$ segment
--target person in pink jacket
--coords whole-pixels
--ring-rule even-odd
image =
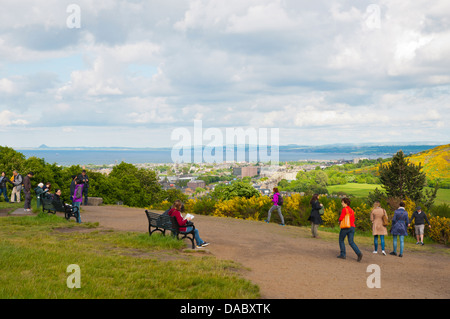
[[[273,205],[268,212],[268,218],[264,221],[268,223],[270,222],[271,214],[273,211],[273,210],[277,209],[278,213],[279,216],[281,221],[280,225],[284,226],[285,225],[284,218],[281,212],[281,210],[280,195],[277,187],[273,188],[273,190],[274,193],[272,199]]]

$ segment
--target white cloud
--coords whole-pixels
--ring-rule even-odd
[[[26,125],[30,122],[24,119],[19,115],[12,112],[8,110],[5,110],[0,112],[0,128],[2,127],[17,126]]]
[[[343,141],[386,140],[386,132],[397,132],[390,139],[420,138],[420,134],[403,132],[398,126],[423,125],[429,137],[447,139],[450,130],[443,124],[449,122],[450,46],[449,1],[374,1],[352,2],[348,0],[327,1],[257,0],[181,0],[169,1],[158,0],[142,2],[106,0],[93,2],[84,0],[77,2],[81,9],[81,29],[71,30],[66,28],[67,4],[52,0],[41,4],[34,1],[3,1],[0,18],[0,114],[11,123],[32,128],[55,127],[66,134],[60,143],[66,143],[71,133],[80,134],[82,125],[85,132],[105,132],[92,135],[99,145],[109,143],[107,132],[113,133],[116,127],[122,127],[123,141],[131,140],[139,129],[154,126],[166,128],[155,139],[170,141],[170,131],[179,125],[190,126],[195,119],[201,119],[206,127],[279,127],[286,134],[284,140],[294,141],[297,134],[314,143],[328,142],[331,137]],[[52,112],[52,119],[44,116],[44,112]]]

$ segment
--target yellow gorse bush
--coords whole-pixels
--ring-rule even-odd
[[[339,209],[338,209],[335,201],[331,201],[328,205],[325,206],[324,213],[322,216],[323,226],[331,227],[335,226],[338,220],[339,216]]]
[[[430,230],[429,231],[429,235],[432,240],[445,244],[448,244],[450,240],[450,219],[448,218],[442,217],[436,216],[438,217],[432,217],[429,219],[432,226]]]

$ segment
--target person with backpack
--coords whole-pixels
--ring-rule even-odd
[[[21,201],[21,191],[23,187],[23,178],[15,169],[13,172],[12,182],[14,187],[13,188],[11,195],[11,203],[17,202],[18,203],[22,202]]]
[[[308,219],[311,223],[311,227],[312,237],[315,238],[319,238],[318,233],[318,229],[319,225],[323,222],[321,217],[321,213],[323,206],[324,205],[319,202],[319,196],[318,194],[314,194],[311,199],[310,202],[312,208],[311,211],[310,215]]]
[[[268,214],[268,216],[265,222],[268,223],[270,222],[271,215],[273,211],[273,210],[277,209],[279,217],[280,217],[281,221],[280,225],[284,226],[285,225],[284,220],[284,218],[281,212],[281,207],[283,204],[283,197],[280,195],[277,187],[273,188],[273,190],[274,193],[272,197],[273,206],[269,209]]]
[[[77,217],[76,218],[78,223],[81,223],[80,210],[80,206],[82,202],[83,198],[83,190],[84,184],[81,179],[77,178],[75,181],[75,184],[74,193],[72,196],[72,201],[73,207],[77,207],[78,211]]]

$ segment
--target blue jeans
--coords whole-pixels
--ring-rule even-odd
[[[354,242],[355,227],[351,227],[349,228],[341,229],[339,235],[339,237],[340,255],[345,257],[346,255],[346,251],[344,239],[348,236],[348,242],[349,244],[357,255],[360,255],[361,253],[359,249],[355,243]]]
[[[76,210],[78,211],[76,219],[77,219],[77,223],[81,223],[80,210],[80,208],[81,202],[73,202],[73,208],[74,212]],[[74,208],[76,207],[79,209]]]
[[[374,235],[374,251],[377,251],[378,249],[378,235]],[[384,235],[379,235],[381,240],[381,247],[384,252],[385,249],[385,244]]]
[[[5,202],[9,202],[9,200],[7,194],[7,189],[6,187],[4,188],[0,188],[0,196],[2,193],[3,192],[5,200]]]
[[[397,250],[397,236],[401,237],[400,238],[400,254],[403,254],[404,246],[404,236],[402,235],[393,235],[393,250],[395,254]]]
[[[199,234],[198,229],[195,229],[194,232],[194,237],[196,242],[198,246],[204,243],[204,241],[200,238]],[[192,231],[193,227],[192,226],[188,226],[187,228],[186,226],[186,232],[188,232]]]

